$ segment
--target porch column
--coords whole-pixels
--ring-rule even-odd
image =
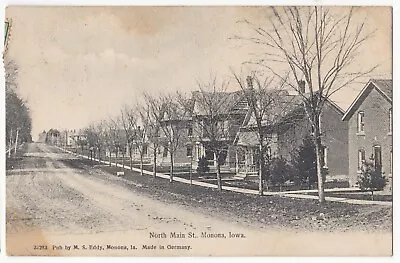
[[[248,173],[249,157],[249,150],[250,149],[246,148],[245,155],[245,175],[249,174]]]
[[[237,146],[235,153],[235,169],[237,175],[239,172],[238,157],[238,148]]]

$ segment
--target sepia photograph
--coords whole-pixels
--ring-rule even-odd
[[[5,74],[5,252],[9,256],[110,256],[149,257],[172,256],[196,257],[205,256],[393,256],[393,250],[393,40],[393,6],[260,6],[10,6],[5,9],[3,58]]]

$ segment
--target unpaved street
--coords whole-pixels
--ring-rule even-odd
[[[12,169],[7,170],[6,184],[7,228],[7,254],[12,255],[142,255],[150,256],[161,255],[254,255],[344,254],[391,254],[391,235],[387,233],[370,235],[365,233],[343,233],[339,234],[315,233],[298,233],[270,228],[262,229],[237,223],[229,219],[224,220],[198,211],[193,207],[188,209],[178,204],[169,204],[135,192],[127,186],[133,182],[96,170],[96,174],[89,170],[73,167],[69,165],[74,156],[65,153],[54,147],[43,144],[34,143],[28,145],[25,155],[14,164]],[[233,237],[229,232],[237,234]]]

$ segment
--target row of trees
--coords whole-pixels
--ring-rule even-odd
[[[264,159],[264,155],[268,142],[265,137],[265,121],[273,122],[275,118],[269,118],[271,111],[280,95],[283,86],[297,93],[301,99],[301,105],[314,131],[311,141],[315,151],[319,201],[324,203],[323,148],[321,141],[322,129],[319,120],[326,101],[335,93],[352,82],[372,72],[376,67],[364,69],[351,66],[357,63],[358,54],[362,46],[371,36],[367,31],[364,22],[359,23],[354,18],[354,8],[349,8],[338,11],[329,7],[316,6],[314,7],[265,7],[267,25],[259,25],[247,20],[241,21],[246,27],[248,34],[231,37],[238,41],[251,43],[253,50],[260,50],[244,64],[257,67],[258,75],[254,74],[246,79],[233,72],[233,78],[240,87],[255,120],[255,128],[258,138],[260,159]],[[162,130],[170,153],[171,161],[171,182],[173,178],[173,161],[174,151],[179,145],[180,129],[175,120],[187,113],[191,102],[187,97],[178,95],[157,97],[146,95],[144,104],[126,108],[117,120],[106,121],[107,125],[98,124],[88,128],[88,142],[99,149],[103,147],[100,143],[106,142],[107,147],[119,148],[117,137],[121,135],[116,128],[120,122],[126,132],[125,140],[127,144],[140,145],[134,138],[140,124],[141,130],[140,136],[148,137],[152,150],[156,153],[160,143],[158,135]],[[220,92],[224,89],[224,85],[216,85],[215,80],[205,84],[199,84],[200,90],[197,97],[203,102],[201,105],[203,114],[190,112],[190,117],[197,124],[203,138],[208,140],[199,139],[209,146],[217,161],[218,188],[221,189],[221,180],[219,170],[220,161],[226,152],[226,132],[225,121],[230,118],[224,107],[230,100],[229,96],[222,96]],[[263,195],[264,185],[265,162],[261,161],[259,169],[259,193]],[[156,173],[156,154],[154,154],[154,165],[153,172]],[[93,135],[93,131],[102,134],[103,129],[109,131],[101,135]],[[97,140],[98,136],[106,139]]]
[[[23,142],[28,142],[32,141],[31,132],[32,122],[29,107],[27,106],[27,102],[22,99],[18,94],[17,77],[18,68],[14,61],[9,61],[5,63],[5,83],[6,93],[5,91],[6,99],[5,103],[6,109],[6,145],[8,156],[12,156],[11,155],[12,150],[17,151],[17,146]]]

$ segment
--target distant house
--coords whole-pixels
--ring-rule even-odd
[[[289,161],[293,161],[305,137],[311,135],[313,131],[312,127],[304,111],[300,95],[291,95],[287,92],[284,94],[279,94],[280,98],[273,108],[273,112],[263,120],[263,127],[264,137],[267,143],[266,155],[273,157],[282,157]],[[344,111],[332,101],[327,99],[322,112],[320,120],[322,131],[322,142],[324,149],[324,167],[328,169],[327,180],[335,179],[342,180],[347,180],[348,168],[348,145],[347,138],[348,130],[347,123],[341,121]],[[236,173],[241,177],[257,176],[258,170],[258,134],[255,129],[255,120],[252,113],[250,109],[235,141],[237,146],[236,157],[237,160]],[[270,115],[277,116],[273,119],[270,119]]]
[[[217,109],[213,109],[218,112],[216,114],[220,120],[215,128],[216,133],[220,134],[214,138],[218,139],[215,143],[221,145],[223,152],[220,162],[221,168],[230,170],[236,167],[235,149],[234,140],[243,122],[248,110],[247,102],[243,95],[242,91],[237,91],[235,92],[227,92],[211,93],[207,94],[203,92],[193,92],[192,97],[193,102],[192,125],[193,134],[192,139],[194,147],[193,152],[194,158],[196,162],[202,157],[206,158],[211,166],[216,166],[216,158],[212,151],[212,147],[210,137],[212,128],[210,128],[208,123],[210,118],[210,109],[202,96],[209,96],[218,97],[217,100],[220,104]]]
[[[40,133],[38,138],[38,142],[40,143],[44,143],[46,142],[46,138],[47,134],[46,131],[44,131]]]
[[[392,80],[384,79],[371,79],[361,91],[344,115],[343,120],[348,122],[349,130],[348,136],[349,144],[349,180],[351,186],[355,186],[362,166],[363,162],[368,160],[372,157],[375,166],[381,166],[383,171],[389,180],[389,184],[388,189],[391,190],[392,174],[392,165],[393,161],[392,156],[392,144],[393,140],[392,135],[392,92],[393,88],[392,84]]]
[[[214,93],[194,91],[191,97],[187,102],[187,107],[190,109],[185,111],[179,119],[172,119],[166,115],[162,125],[174,125],[179,127],[178,132],[181,140],[180,145],[175,153],[174,161],[177,166],[182,165],[187,165],[192,163],[193,167],[196,167],[200,158],[205,157],[208,161],[211,167],[216,166],[216,158],[213,152],[211,142],[210,135],[214,137],[216,143],[221,145],[222,153],[221,168],[226,169],[235,168],[235,153],[233,141],[240,127],[247,112],[247,105],[240,91],[234,92],[222,92]],[[169,164],[170,160],[169,151],[169,146],[164,134],[160,131],[160,145],[158,153],[158,163],[165,164]],[[219,120],[215,131],[218,135],[209,133],[212,129],[210,125],[210,105],[205,105],[207,100],[215,106],[214,111],[214,117],[218,116]]]
[[[175,109],[176,116],[168,116],[168,110],[164,115],[158,135],[158,141],[160,145],[157,152],[157,163],[163,165],[170,165],[170,154],[171,146],[168,141],[174,137],[173,141],[175,141],[174,146],[176,148],[174,154],[174,165],[179,166],[189,165],[191,161],[193,165],[195,161],[193,157],[193,123],[191,114],[193,104],[191,100],[187,100],[187,109],[182,104],[179,108]]]
[[[61,133],[56,129],[51,129],[47,132],[45,142],[49,144],[57,145],[61,145]]]

